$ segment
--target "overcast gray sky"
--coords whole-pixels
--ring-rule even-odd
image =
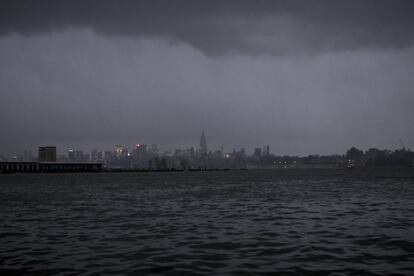
[[[389,0],[331,1],[196,1],[18,1],[0,2],[0,153],[6,156],[44,145],[57,145],[62,152],[71,147],[86,149],[110,149],[117,143],[131,148],[136,143],[157,144],[163,149],[197,146],[201,129],[205,129],[210,150],[222,146],[228,150],[243,147],[249,152],[256,146],[270,144],[273,154],[295,154],[300,155],[342,153],[353,145],[365,149],[372,147],[397,149],[400,136],[408,147],[414,147],[414,1]]]

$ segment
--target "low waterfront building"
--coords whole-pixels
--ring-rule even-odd
[[[38,161],[41,162],[56,162],[56,147],[54,146],[48,146],[44,147],[39,147],[38,150]]]

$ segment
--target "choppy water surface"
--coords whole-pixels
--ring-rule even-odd
[[[412,171],[389,172],[379,171],[243,171],[239,172],[200,172],[34,175],[0,175],[0,273],[35,274],[75,274],[128,273],[133,275],[152,274],[259,274],[263,273],[333,275],[380,275],[397,274],[414,275],[414,175]]]

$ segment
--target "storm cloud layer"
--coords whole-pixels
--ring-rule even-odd
[[[105,35],[156,36],[183,41],[208,54],[248,53],[253,54],[304,54],[325,51],[352,50],[360,48],[408,47],[412,44],[414,37],[413,27],[414,23],[414,2],[409,0],[353,0],[341,1],[321,0],[317,1],[299,0],[232,0],[222,1],[180,0],[170,1],[158,0],[136,1],[125,0],[115,1],[106,0],[82,1],[51,0],[47,1],[3,1],[0,10],[0,32],[4,34],[15,32],[28,35],[68,28],[90,28],[97,32]]]
[[[274,154],[341,153],[353,145],[364,148],[375,147],[396,148],[400,136],[409,147],[414,138],[414,112],[412,106],[414,99],[414,34],[413,1],[9,1],[2,1],[0,11],[0,133],[0,153],[7,155],[40,145],[57,145],[62,149],[69,147],[109,149],[113,144],[157,143],[164,148],[196,146],[199,133],[204,127],[211,149],[223,145],[225,149],[245,147],[250,151],[252,147],[270,144]]]

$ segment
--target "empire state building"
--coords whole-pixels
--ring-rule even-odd
[[[204,131],[203,129],[200,139],[200,154],[202,155],[206,155],[207,153],[207,143]]]

